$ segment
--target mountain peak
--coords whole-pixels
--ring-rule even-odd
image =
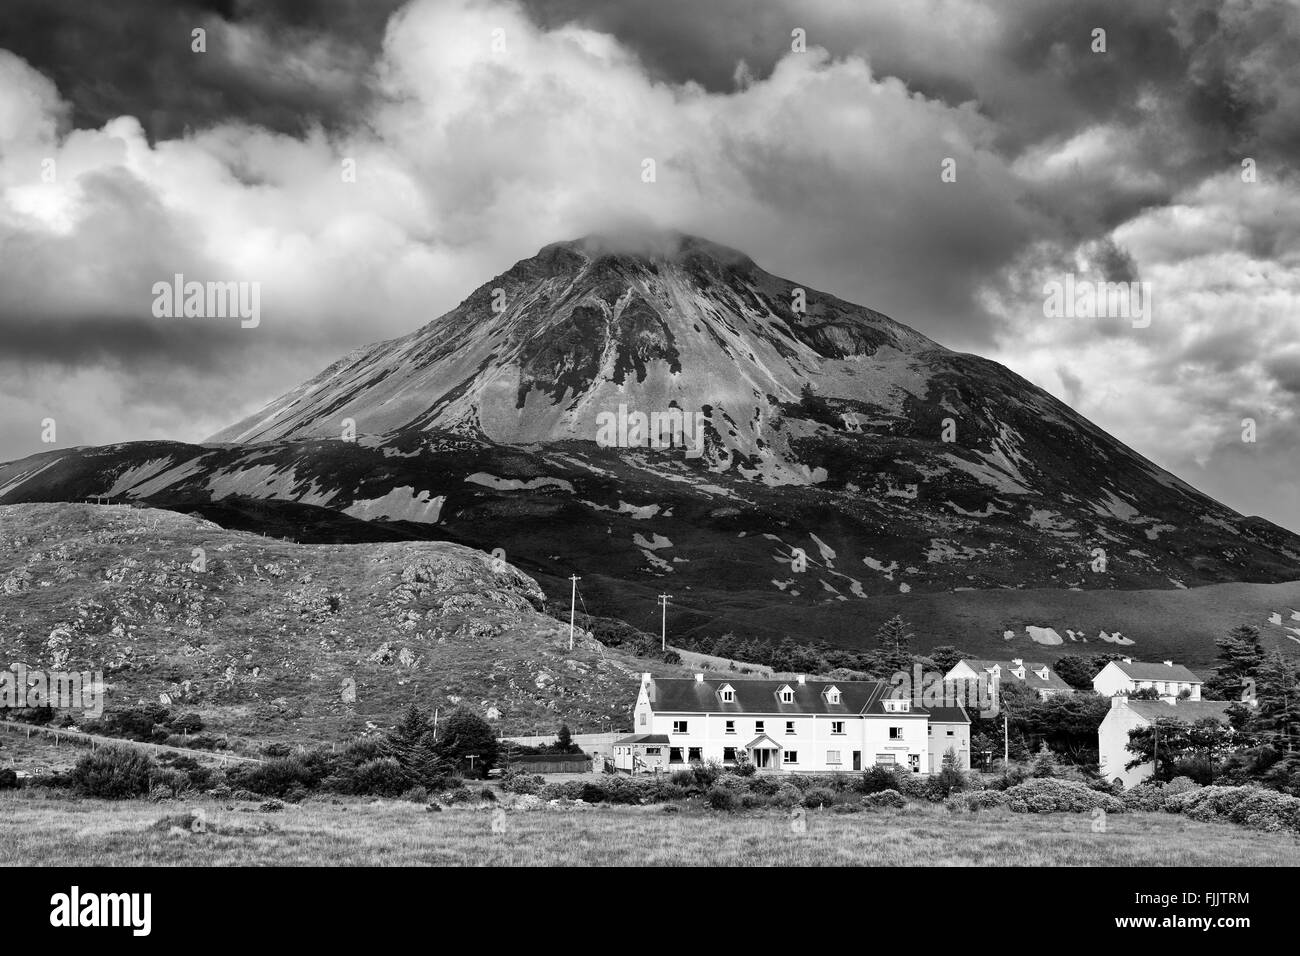
[[[743,269],[754,268],[754,262],[741,251],[702,237],[669,229],[630,228],[596,232],[574,239],[550,244],[538,252],[539,257],[558,249],[573,252],[592,260],[608,257],[664,262],[681,262],[700,256]]]

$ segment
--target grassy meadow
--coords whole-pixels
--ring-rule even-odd
[[[518,810],[458,806],[432,813],[416,802],[313,799],[272,812],[260,811],[256,802],[219,803],[212,800],[115,802],[72,799],[16,791],[0,794],[0,865],[229,866],[233,865],[642,866],[904,866],[908,865],[1011,866],[1287,866],[1300,864],[1300,838],[1289,834],[1251,831],[1227,824],[1201,823],[1165,813],[1112,814],[1099,834],[1088,814],[1018,814],[1003,810],[955,815],[941,806],[920,805],[850,814],[808,810],[801,833],[783,811],[724,813],[687,806],[669,813],[661,805]],[[204,832],[190,832],[185,824],[195,810],[203,811]]]

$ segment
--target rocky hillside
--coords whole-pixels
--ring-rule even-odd
[[[0,659],[32,668],[105,671],[108,709],[167,699],[176,709],[199,713],[214,730],[258,738],[339,740],[364,730],[369,722],[387,724],[409,701],[444,711],[460,703],[488,716],[505,732],[549,732],[565,719],[574,727],[598,730],[604,717],[625,720],[635,692],[636,663],[608,651],[582,632],[570,653],[567,626],[540,612],[544,596],[535,581],[503,561],[458,545],[436,542],[311,546],[230,531],[196,516],[127,506],[28,505],[0,507]]]

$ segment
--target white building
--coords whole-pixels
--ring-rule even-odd
[[[1056,674],[1047,664],[1027,662],[1019,658],[1006,661],[964,659],[958,662],[944,677],[945,682],[958,683],[978,679],[1000,689],[1002,681],[1013,681],[1037,692],[1039,697],[1045,699],[1054,695],[1073,694],[1076,690]]]
[[[725,766],[746,760],[762,771],[807,772],[860,771],[873,764],[901,766],[919,774],[938,772],[947,749],[954,749],[960,769],[970,769],[970,721],[962,707],[920,707],[908,699],[890,699],[891,685],[884,681],[812,681],[802,676],[788,680],[705,679],[701,673],[691,678],[660,678],[644,673],[634,712],[635,734],[614,742],[614,760],[617,768],[636,772],[685,768],[693,762],[717,761]]]
[[[1149,663],[1135,662],[1129,657],[1118,660],[1109,662],[1093,679],[1093,687],[1096,692],[1105,696],[1129,696],[1140,690],[1153,690],[1163,699],[1185,698],[1192,701],[1201,701],[1202,680],[1185,667],[1166,660],[1161,663]]]
[[[1110,781],[1118,779],[1126,789],[1154,775],[1154,767],[1151,761],[1129,770],[1124,766],[1136,756],[1127,749],[1130,731],[1152,725],[1159,718],[1169,718],[1190,724],[1206,717],[1214,717],[1226,722],[1226,711],[1231,702],[1191,700],[1169,697],[1158,700],[1133,700],[1120,695],[1112,698],[1112,706],[1098,729],[1100,771],[1103,779]]]

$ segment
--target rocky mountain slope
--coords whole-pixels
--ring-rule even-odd
[[[552,732],[561,720],[596,731],[607,717],[624,721],[637,685],[637,663],[605,649],[580,630],[573,652],[568,651],[568,627],[540,612],[544,597],[536,582],[507,563],[450,543],[304,545],[227,530],[195,516],[127,506],[26,505],[0,507],[0,659],[46,670],[103,670],[109,710],[166,699],[178,710],[199,713],[214,731],[267,738],[337,740],[364,731],[368,722],[388,725],[409,701],[444,712],[461,703],[481,714],[500,713],[493,721],[506,733]]]
[[[668,236],[634,251],[597,238],[554,244],[483,285],[459,306],[406,337],[360,349],[203,445],[151,442],[45,453],[0,467],[0,503],[81,500],[98,495],[202,514],[229,527],[254,527],[308,541],[445,540],[503,552],[556,595],[578,573],[589,609],[653,630],[656,593],[672,592],[675,628],[852,638],[906,596],[990,589],[1171,589],[1229,582],[1280,582],[1300,580],[1300,537],[1260,519],[1242,517],[1155,466],[1047,394],[998,364],[948,350],[881,314],[771,275],[741,254],[692,237]],[[702,428],[662,443],[662,418],[676,413]],[[647,429],[626,420],[644,414]]]

